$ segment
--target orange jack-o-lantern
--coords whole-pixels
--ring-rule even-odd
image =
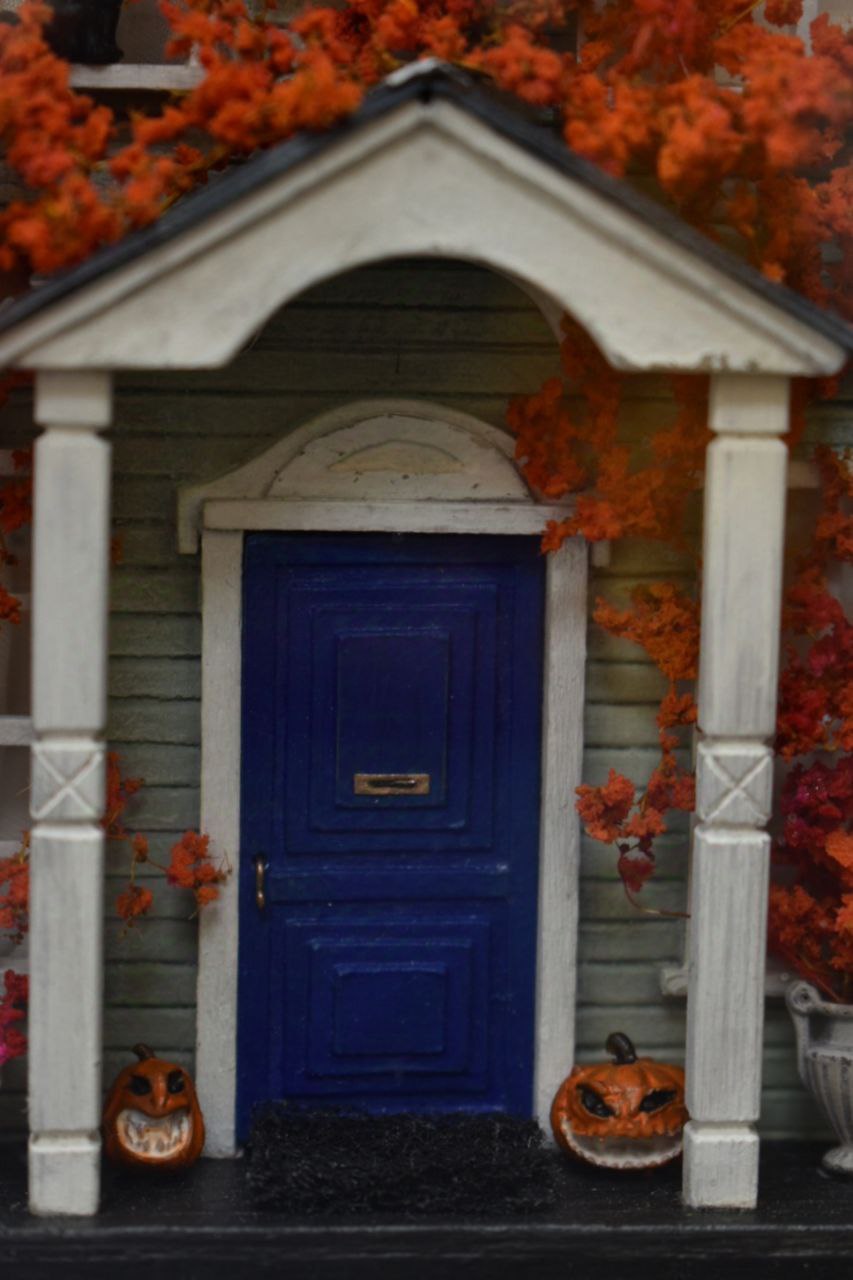
[[[551,1111],[551,1124],[558,1143],[575,1156],[599,1166],[627,1170],[658,1166],[678,1157],[682,1148],[682,1129],[688,1117],[684,1102],[684,1071],[680,1067],[637,1057],[630,1039],[621,1032],[608,1037],[605,1047],[615,1061],[575,1067],[556,1094]]]
[[[147,1166],[171,1170],[183,1169],[195,1162],[203,1149],[205,1137],[204,1123],[193,1082],[184,1068],[156,1057],[148,1047],[140,1044],[133,1047],[140,1061],[122,1070],[114,1082],[106,1099],[103,1122],[105,1152],[110,1159],[131,1166]]]

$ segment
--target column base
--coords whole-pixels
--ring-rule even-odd
[[[757,1202],[759,1138],[753,1126],[748,1124],[727,1125],[689,1121],[684,1130],[684,1156],[683,1199],[688,1206],[696,1208],[754,1208]]]
[[[101,1149],[101,1139],[97,1133],[85,1132],[33,1134],[29,1142],[29,1210],[36,1215],[63,1215],[90,1216],[97,1212],[99,1205]]]

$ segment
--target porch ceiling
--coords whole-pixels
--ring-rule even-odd
[[[213,367],[227,362],[276,309],[316,282],[371,261],[403,256],[464,258],[516,278],[580,319],[617,368],[815,374],[835,371],[853,344],[851,329],[790,291],[774,285],[652,202],[568,151],[554,131],[452,68],[426,64],[371,94],[358,114],[327,134],[297,137],[229,171],[156,223],[0,310],[0,366],[41,368]]]

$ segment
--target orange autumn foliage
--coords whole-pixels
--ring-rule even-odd
[[[710,236],[724,220],[740,234],[743,251],[763,270],[824,301],[849,271],[849,258],[823,265],[821,246],[851,237],[849,145],[845,138],[853,112],[849,36],[824,17],[813,24],[811,55],[798,40],[771,27],[786,22],[797,6],[772,0],[763,9],[769,26],[756,23],[752,8],[734,0],[455,0],[350,0],[334,8],[308,4],[285,28],[267,20],[266,5],[253,15],[241,0],[162,0],[176,56],[196,47],[205,75],[199,87],[133,122],[131,140],[117,151],[114,112],[69,88],[68,67],[51,53],[41,34],[50,7],[25,0],[15,25],[0,27],[0,148],[30,193],[3,210],[0,269],[51,271],[81,259],[135,227],[154,220],[170,202],[228,161],[307,129],[325,128],[357,108],[366,90],[406,61],[434,55],[488,76],[498,87],[551,112],[570,147],[621,176],[639,165],[655,174],[663,196]],[[585,35],[578,57],[552,42],[568,17],[577,17]]]
[[[153,891],[134,882],[137,866],[147,862],[163,873],[169,885],[191,889],[199,909],[218,897],[218,887],[226,881],[230,872],[227,864],[217,867],[213,865],[209,850],[209,837],[188,831],[172,846],[170,866],[162,867],[150,857],[147,838],[141,834],[130,835],[125,825],[125,813],[131,800],[144,785],[141,779],[124,777],[118,754],[111,752],[107,754],[107,792],[102,823],[108,840],[127,843],[131,850],[131,873],[127,888],[119,893],[116,900],[117,915],[127,924],[148,913],[153,905]],[[0,931],[13,945],[21,942],[29,929],[29,910],[30,866],[29,833],[25,833],[19,851],[0,860]]]
[[[211,861],[209,850],[209,836],[188,830],[172,847],[170,863],[166,871],[168,883],[193,891],[199,909],[217,899],[219,893],[218,886],[225,882],[228,874],[227,870],[215,867]]]

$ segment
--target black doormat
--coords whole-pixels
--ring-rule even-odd
[[[544,1145],[544,1135],[536,1122],[503,1115],[440,1115],[402,1114],[383,1116],[300,1109],[286,1104],[270,1104],[256,1112],[248,1150],[248,1180],[255,1205],[301,1215],[394,1213],[408,1217],[525,1215],[553,1208],[557,1201],[562,1169],[560,1154]]]

